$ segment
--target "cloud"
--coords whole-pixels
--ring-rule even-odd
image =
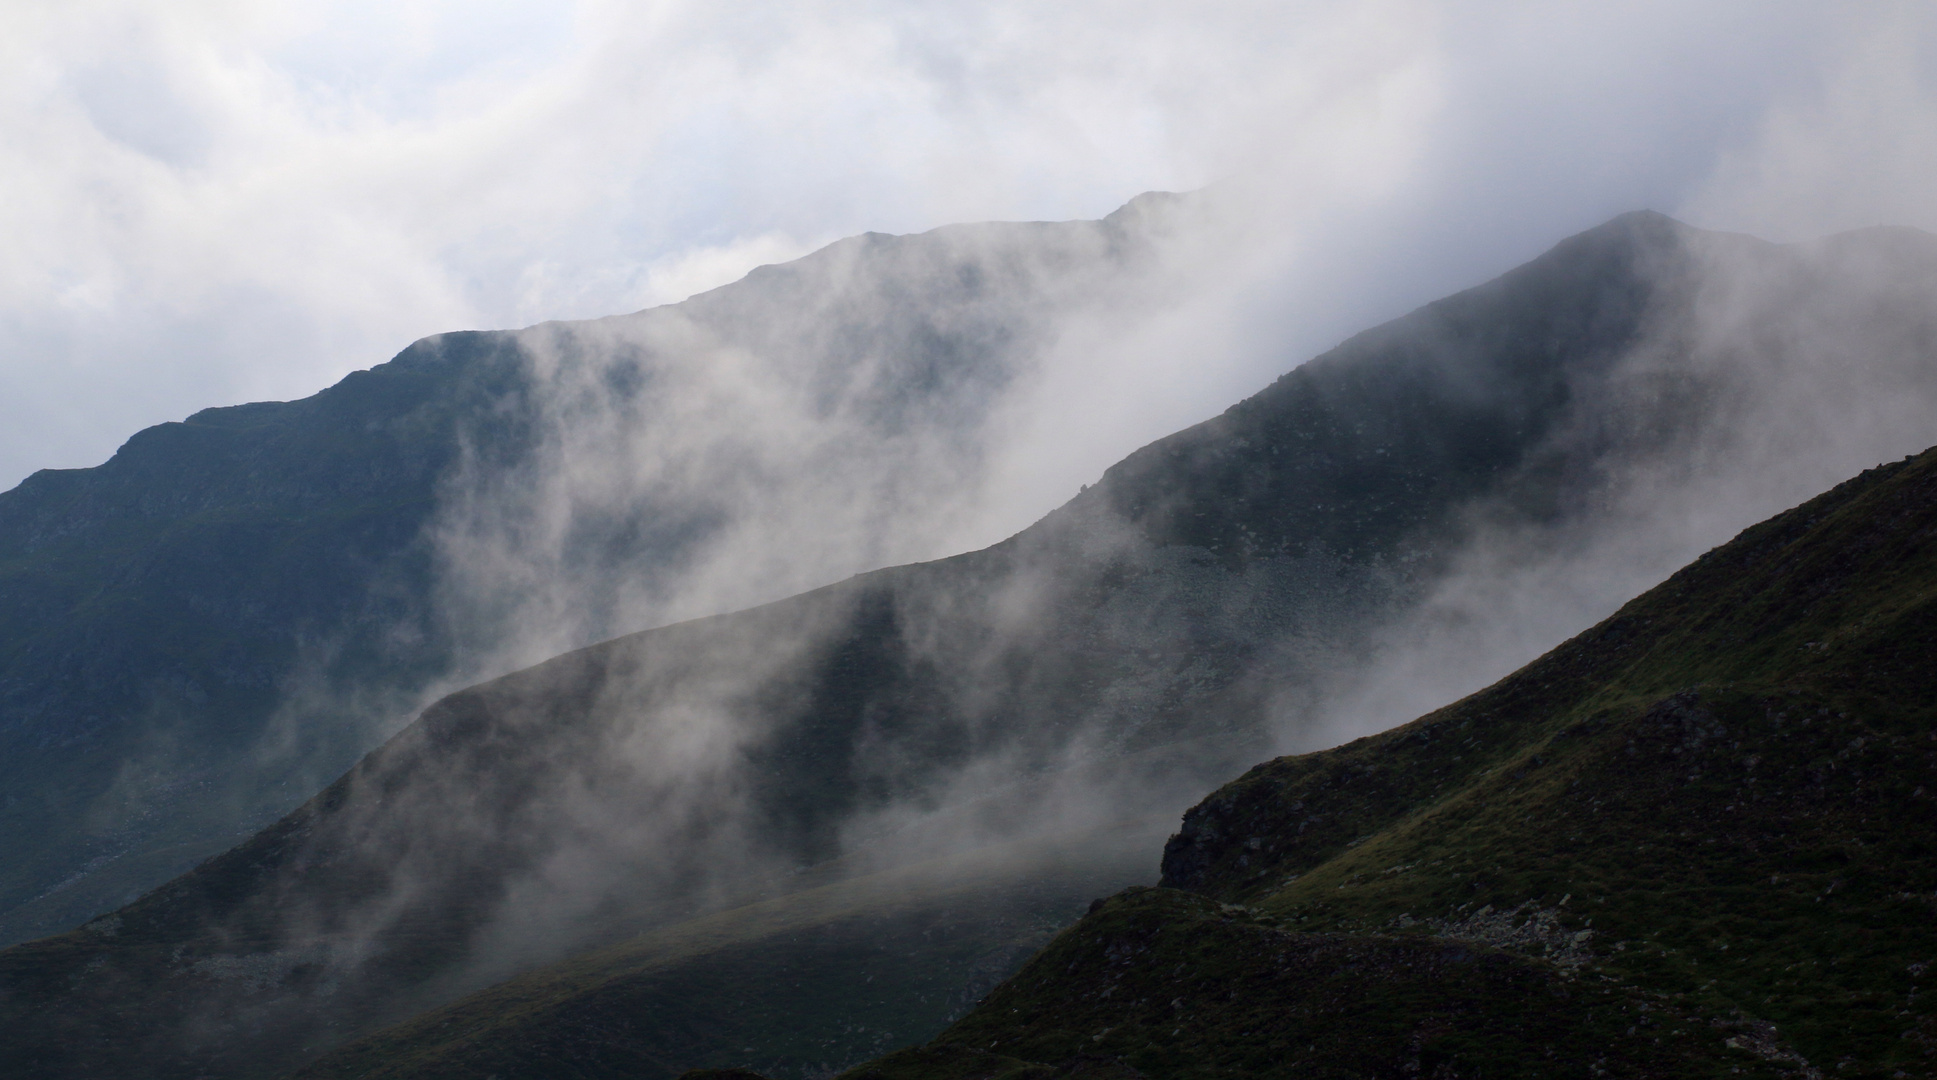
[[[1524,259],[1560,235],[1633,206],[1699,207],[1712,223],[1733,212],[1760,228],[1919,212],[1905,201],[1928,149],[1927,16],[1909,6],[1832,10],[1824,4],[1456,5],[1404,0],[1367,4],[623,4],[326,3],[296,7],[236,1],[152,6],[112,2],[22,5],[0,50],[0,188],[0,403],[0,484],[40,467],[92,465],[135,429],[212,404],[305,394],[430,332],[620,313],[728,280],[756,264],[864,230],[913,231],[956,220],[1097,217],[1141,189],[1184,189],[1234,177],[1258,190],[1260,226],[1282,238],[1281,258],[1255,315],[1277,347],[1205,360],[1191,375],[1206,391],[1169,408],[1176,379],[1099,385],[1092,396],[1128,419],[1099,454],[1106,462],[1364,325]]]
[[[1869,10],[1869,17],[1840,24],[1829,35],[1824,62],[1805,82],[1772,101],[1747,138],[1720,153],[1713,171],[1690,195],[1682,209],[1694,221],[1786,241],[1811,239],[1834,232],[1877,225],[1906,225],[1937,231],[1937,193],[1929,182],[1937,161],[1937,15],[1926,5],[1884,4]]]

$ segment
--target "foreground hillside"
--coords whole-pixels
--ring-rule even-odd
[[[851,1070],[849,1080],[1085,1074],[1153,1076],[1937,1076],[1937,1007],[1927,994],[1937,954],[1937,450],[1871,471],[1734,539],[1601,623],[1494,686],[1408,724],[1331,750],[1260,764],[1192,809],[1165,849],[1163,887],[1127,890],[1098,906],[933,1043]]]

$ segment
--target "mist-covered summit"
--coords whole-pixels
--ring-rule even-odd
[[[1029,379],[1067,325],[1146,298],[1164,239],[1182,227],[1170,199],[1147,195],[1102,222],[960,225],[910,237],[866,234],[671,306],[588,322],[436,335],[307,399],[212,409],[140,432],[98,468],[42,471],[0,497],[0,834],[0,942],[52,931],[128,900],[299,804],[440,691],[627,630],[769,600],[869,568],[946,552],[985,481],[987,447],[1016,381]]]
[[[785,892],[803,864],[870,869],[941,852],[1168,812],[1259,751],[1385,726],[1480,685],[1597,618],[1713,542],[1873,461],[1936,441],[1937,241],[1914,234],[1859,234],[1791,248],[1702,232],[1642,213],[1574,237],[1523,268],[1354,338],[1216,418],[1143,449],[1033,528],[981,552],[871,573],[780,602],[616,639],[450,696],[294,815],[88,931],[4,954],[6,977],[64,989],[18,996],[19,1007],[62,1018],[56,1034],[18,1049],[67,1069],[143,1067],[158,1075],[293,1064],[324,1044],[531,965],[702,909]],[[89,1031],[129,1007],[143,1018],[98,1053]]]

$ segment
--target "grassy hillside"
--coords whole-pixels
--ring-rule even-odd
[[[1399,728],[1327,751],[1263,763],[1194,807],[1166,849],[1163,887],[1120,894],[1078,923],[934,1043],[856,1068],[849,1078],[993,1077],[1133,1069],[1150,1076],[1937,1076],[1937,1009],[1926,994],[1937,955],[1937,450],[1867,473],[1715,550],[1605,621],[1495,686]]]

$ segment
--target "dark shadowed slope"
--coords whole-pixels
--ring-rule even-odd
[[[1379,658],[1379,632],[1461,568],[1477,540],[1509,532],[1531,560],[1622,532],[1640,495],[1750,509],[1866,443],[1830,447],[1792,416],[1780,440],[1757,437],[1817,372],[1834,369],[1846,391],[1841,404],[1814,393],[1821,422],[1889,401],[1935,401],[1937,243],[1889,236],[1901,266],[1881,281],[1836,268],[1836,250],[1764,246],[1638,213],[1572,239],[1522,269],[1351,340],[1216,419],[1143,449],[1038,526],[980,553],[874,573],[769,606],[624,637],[448,697],[308,805],[251,840],[90,928],[0,954],[0,1059],[48,1075],[241,1075],[295,1066],[331,1043],[588,946],[793,887],[795,867],[844,856],[886,865],[966,844],[1025,837],[1040,818],[1069,827],[1186,805],[1205,785],[1316,715],[1335,679]],[[1711,298],[1735,288],[1723,313],[1760,310],[1799,329],[1768,350],[1733,351]],[[1865,437],[1905,437],[1873,423]]]
[[[997,846],[858,877],[679,923],[515,978],[346,1046],[298,1073],[304,1079],[498,1076],[671,1077],[693,1067],[751,1063],[767,1076],[812,1078],[929,1035],[958,1017],[1085,909],[1098,891],[1156,880],[1156,851],[1170,822],[1156,821],[1035,842]]]
[[[1734,539],[1596,626],[1489,689],[1379,736],[1255,767],[1192,809],[1165,850],[1163,888],[1128,890],[1084,918],[933,1044],[853,1070],[853,1080],[1138,1071],[1145,1076],[1937,1076],[1937,1012],[1926,993],[1937,948],[1937,449],[1869,472]]]
[[[1009,381],[1027,372],[1059,317],[1120,300],[1151,261],[1151,220],[1166,199],[1149,195],[1102,222],[956,226],[915,237],[856,237],[680,304],[613,319],[429,338],[307,400],[213,409],[139,433],[99,468],[40,472],[0,498],[0,836],[0,943],[54,931],[121,903],[251,833],[313,793],[425,703],[427,693],[656,622],[716,549],[769,590],[683,598],[689,611],[745,606],[935,548],[907,523],[944,515],[951,493],[974,484],[983,429]],[[535,568],[558,611],[531,610]],[[746,531],[787,538],[778,551],[744,540]]]
[[[0,858],[0,923],[9,939],[56,928],[137,892],[234,841],[265,809],[309,794],[307,753],[286,760],[250,760],[303,659],[303,642],[348,635],[339,663],[353,670],[370,668],[389,628],[418,618],[432,554],[418,538],[466,424],[521,387],[520,362],[508,337],[449,334],[303,401],[218,409],[142,432],[98,469],[39,472],[0,498],[0,774],[7,850]],[[380,658],[402,685],[425,680],[443,658],[399,641]],[[348,726],[298,733],[324,761],[340,760],[369,734]],[[258,773],[231,787],[237,771]]]

